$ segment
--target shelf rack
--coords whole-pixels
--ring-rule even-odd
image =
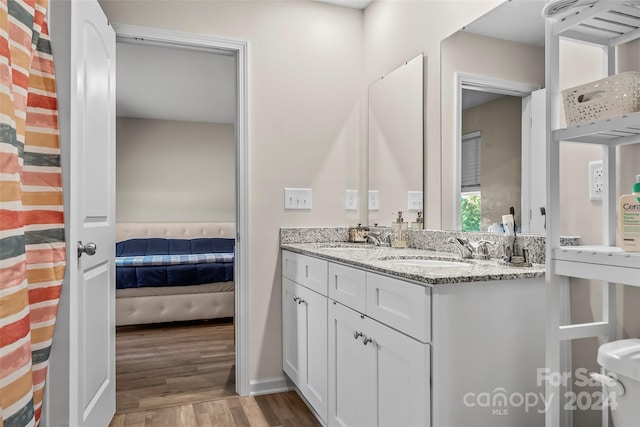
[[[569,357],[562,350],[561,343],[581,338],[600,337],[607,341],[615,339],[616,312],[615,297],[615,283],[640,287],[640,254],[626,253],[616,246],[616,146],[640,143],[640,112],[559,130],[560,104],[559,75],[559,42],[561,38],[573,39],[602,47],[605,73],[615,75],[615,46],[640,38],[640,0],[601,0],[557,21],[547,20],[545,47],[547,101],[547,231],[546,278],[547,312],[546,367],[552,372],[566,372],[570,367]],[[602,246],[560,247],[559,147],[563,141],[602,145],[605,195],[603,199]],[[567,291],[570,277],[603,281],[603,321],[584,324],[569,324],[568,300]],[[546,394],[551,403],[545,415],[545,427],[572,426],[572,414],[568,411],[561,411],[561,386],[546,382]],[[602,411],[602,427],[608,426],[608,411]]]

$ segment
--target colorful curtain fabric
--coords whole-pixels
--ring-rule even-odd
[[[54,70],[46,20],[47,0],[0,0],[0,427],[34,426],[39,424],[47,368],[65,263],[63,207]]]

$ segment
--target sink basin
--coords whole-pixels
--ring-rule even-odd
[[[405,266],[424,267],[453,268],[466,268],[473,267],[473,264],[453,260],[424,258],[382,258],[379,260],[388,262],[397,265]]]
[[[319,249],[328,250],[353,251],[351,250],[370,250],[375,248],[375,245],[365,244],[351,244],[347,243],[343,244],[338,243],[324,246],[320,246]]]

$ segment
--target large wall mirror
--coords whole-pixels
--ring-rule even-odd
[[[442,174],[442,215],[443,229],[471,231],[490,231],[501,232],[501,217],[513,210],[519,230],[526,233],[544,233],[545,193],[545,131],[544,94],[540,89],[544,87],[544,21],[540,14],[545,1],[521,1],[515,0],[502,4],[441,42]]]
[[[369,190],[368,199],[368,224],[390,225],[394,218],[391,212],[403,211],[405,220],[413,222],[423,209],[423,145],[423,107],[424,103],[423,84],[423,55],[422,53],[370,85],[368,93],[369,102],[368,159],[369,168],[368,173]]]

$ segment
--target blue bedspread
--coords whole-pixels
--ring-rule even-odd
[[[152,238],[148,239],[132,239],[116,243],[116,289],[132,288],[195,285],[208,283],[232,281],[234,276],[234,239],[214,238],[182,239],[169,239]]]

